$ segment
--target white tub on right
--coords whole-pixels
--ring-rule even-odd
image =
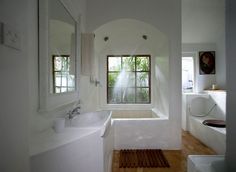
[[[215,91],[207,91],[203,93],[199,94],[198,93],[194,94],[190,94],[184,95],[185,105],[183,105],[185,114],[185,118],[186,124],[182,125],[183,129],[189,131],[192,135],[200,140],[205,144],[211,148],[218,154],[225,154],[226,146],[226,128],[220,128],[207,126],[202,124],[203,120],[209,119],[226,120],[226,92],[221,90]]]

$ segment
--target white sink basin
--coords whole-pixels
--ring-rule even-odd
[[[102,137],[104,135],[106,130],[111,124],[111,111],[94,111],[96,112],[91,112],[77,115],[76,118],[75,118],[71,120],[66,120],[66,127],[87,128],[93,128],[102,129],[101,134]]]

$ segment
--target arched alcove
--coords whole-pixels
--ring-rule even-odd
[[[100,101],[101,107],[113,107],[106,104],[106,82],[106,72],[107,55],[129,55],[146,54],[151,55],[151,104],[138,106],[134,105],[120,105],[120,107],[125,108],[156,108],[164,114],[167,115],[169,114],[168,86],[169,68],[169,44],[168,37],[163,33],[153,26],[142,21],[137,20],[128,18],[111,21],[99,27],[94,31],[95,35],[95,53],[98,75],[103,85],[100,89]]]

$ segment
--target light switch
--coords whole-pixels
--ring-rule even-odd
[[[2,44],[3,44],[9,47],[19,50],[21,49],[21,36],[17,29],[4,23],[1,24],[2,32],[2,42],[1,40]]]

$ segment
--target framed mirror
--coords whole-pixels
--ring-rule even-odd
[[[78,91],[79,59],[79,51],[78,47],[79,39],[78,22],[74,19],[61,0],[39,0],[39,91],[40,89],[39,95],[40,99],[39,104],[39,111],[50,111],[60,107],[65,106],[72,103],[78,99]]]

